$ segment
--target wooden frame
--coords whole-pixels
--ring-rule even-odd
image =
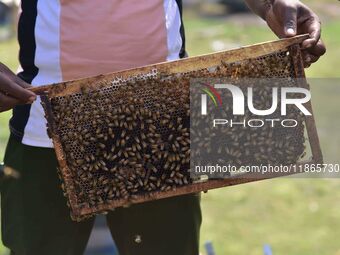
[[[60,165],[60,171],[65,185],[67,197],[70,203],[72,219],[79,220],[93,214],[109,210],[121,206],[125,206],[132,203],[140,203],[169,197],[176,196],[229,186],[268,179],[295,174],[294,167],[289,172],[276,174],[271,173],[259,175],[249,173],[232,177],[222,180],[211,180],[195,183],[180,187],[174,190],[159,192],[153,192],[133,198],[116,200],[109,204],[103,204],[93,208],[78,208],[76,196],[71,172],[66,161],[66,156],[63,150],[60,138],[57,133],[49,98],[71,94],[80,92],[82,87],[85,85],[91,88],[98,88],[106,86],[116,79],[126,79],[130,77],[156,72],[159,75],[169,75],[191,71],[221,64],[221,60],[228,60],[225,62],[236,62],[244,59],[255,58],[282,50],[288,50],[293,57],[295,76],[299,82],[299,86],[309,89],[309,86],[306,81],[299,44],[309,36],[304,35],[291,38],[249,46],[238,49],[195,57],[169,62],[146,66],[134,69],[71,81],[34,88],[30,89],[37,93],[41,94],[42,102],[46,115],[49,126],[49,134],[53,140],[57,157]],[[318,164],[322,163],[322,154],[313,115],[307,116],[305,120],[307,132],[313,158],[305,162],[298,163],[296,166],[300,166],[306,164]],[[313,113],[311,102],[305,105],[310,112]]]

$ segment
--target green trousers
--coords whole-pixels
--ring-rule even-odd
[[[7,146],[4,163],[19,172],[21,176],[16,180],[9,180],[2,185],[1,192],[1,227],[3,244],[11,250],[11,254],[18,255],[78,255],[83,254],[93,225],[93,219],[78,223],[71,220],[65,198],[62,193],[56,171],[57,163],[53,149],[39,148],[24,145],[11,138]],[[107,224],[110,229],[113,238],[118,248],[120,255],[198,255],[199,243],[199,231],[201,222],[200,199],[198,195],[188,195],[134,205],[127,208],[119,208],[107,214]],[[141,242],[135,242],[136,236],[141,236]]]

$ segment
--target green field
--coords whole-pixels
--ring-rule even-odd
[[[8,66],[14,71],[17,69],[18,65],[18,46],[16,40],[12,40],[7,42],[4,42],[0,43],[0,61]],[[8,120],[10,116],[10,112],[6,112],[4,113],[0,113],[0,162],[2,159],[5,148],[5,146],[8,136]]]
[[[224,255],[228,254],[239,255],[249,254],[258,255],[263,254],[262,249],[263,244],[270,244],[274,250],[274,254],[307,255],[340,255],[340,180],[334,179],[278,179],[212,191],[202,195],[203,221],[201,237],[202,244],[208,240],[213,241],[217,255]],[[266,26],[250,22],[240,24],[229,19],[199,18],[189,14],[185,19],[187,38],[187,48],[191,56],[211,52],[219,45],[227,48],[275,39],[273,35]],[[337,86],[330,84],[323,86],[312,85],[312,99],[324,156],[327,163],[340,163],[340,136],[338,131],[340,124],[340,90]],[[328,53],[316,64],[307,71],[307,76],[324,78],[335,77],[340,77],[339,69],[340,63],[340,21],[332,18],[323,23],[323,37],[328,48]],[[17,48],[14,41],[0,44],[0,51],[1,61],[7,64],[15,71],[17,64]],[[7,123],[11,113],[1,113],[0,118],[0,155],[3,155],[8,133]]]

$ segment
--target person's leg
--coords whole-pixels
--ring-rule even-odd
[[[20,255],[80,255],[84,252],[91,230],[93,224],[93,220],[85,221],[81,223],[73,222],[70,218],[69,210],[66,204],[66,200],[62,193],[56,169],[57,163],[53,149],[39,148],[24,145],[10,138],[5,155],[5,165],[14,169],[19,172],[20,178],[16,180],[9,180],[5,182],[1,188],[1,226],[3,243],[11,250],[11,254]]]
[[[146,203],[133,205],[128,208],[119,208],[107,215],[107,219],[111,232],[119,251],[120,255],[199,255],[199,233],[201,222],[200,197],[196,194],[170,198]]]

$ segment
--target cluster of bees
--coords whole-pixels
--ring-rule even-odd
[[[226,63],[211,69],[204,70],[204,75],[197,76],[203,78],[192,81],[190,98],[191,104],[190,126],[191,130],[191,170],[196,166],[232,166],[237,169],[243,166],[278,165],[286,165],[295,163],[305,156],[304,115],[294,106],[287,106],[287,116],[281,116],[280,107],[272,114],[265,116],[258,116],[252,113],[245,106],[245,114],[241,116],[234,116],[232,106],[233,101],[232,94],[224,91],[220,94],[223,106],[214,107],[212,100],[208,101],[208,116],[201,116],[201,94],[197,92],[201,90],[202,84],[230,84],[237,85],[246,96],[248,87],[253,87],[253,105],[255,109],[262,110],[270,109],[272,102],[272,87],[296,87],[298,80],[294,78],[294,69],[291,57],[287,50],[255,59],[250,59],[233,63]],[[250,119],[265,120],[293,119],[298,124],[294,127],[284,127],[276,124],[274,128],[269,124],[256,128],[240,124]],[[214,119],[232,120],[237,125],[230,125],[214,127],[212,124]],[[209,178],[224,178],[229,176],[229,172],[210,174]],[[206,173],[199,173],[192,171],[192,178],[197,178]],[[277,105],[281,104],[280,97]]]
[[[191,107],[191,168],[198,166],[230,166],[237,170],[241,167],[267,165],[284,165],[293,164],[299,161],[305,154],[304,117],[299,110],[293,107],[287,107],[287,115],[283,118],[296,121],[289,127],[285,127],[278,124],[282,118],[279,110],[267,116],[258,116],[253,114],[246,107],[244,115],[240,116],[233,115],[232,107],[215,107],[210,100],[208,105],[210,110],[207,116],[202,116],[199,107]],[[261,110],[269,109],[268,100],[261,100],[261,96],[266,93],[264,90],[271,90],[269,86],[258,89],[255,97],[254,108]],[[230,172],[209,174],[213,178],[229,177]],[[215,119],[225,120],[229,122],[228,124],[212,126]],[[224,94],[222,97],[223,102],[232,102],[232,98],[230,94]],[[255,127],[247,125],[247,120],[254,120]],[[193,101],[200,101],[196,94],[190,99]],[[195,177],[206,173],[194,172]],[[199,104],[192,103],[197,106]]]
[[[84,86],[78,93],[52,98],[50,102],[56,129],[52,131],[59,137],[68,167],[71,171],[77,198],[77,208],[92,208],[121,199],[128,200],[150,192],[175,190],[179,187],[193,183],[195,179],[190,172],[190,156],[199,156],[202,150],[213,155],[219,155],[225,163],[242,164],[265,162],[295,162],[301,155],[304,149],[303,127],[301,119],[297,128],[288,132],[280,129],[260,129],[252,131],[239,127],[227,129],[222,137],[214,136],[207,142],[204,138],[207,134],[195,135],[195,139],[189,140],[195,130],[195,124],[190,130],[190,117],[199,120],[190,109],[190,78],[213,78],[230,77],[235,80],[239,77],[276,77],[287,78],[292,75],[292,68],[289,57],[285,51],[265,57],[233,63],[222,62],[219,66],[166,77],[162,75],[156,78],[151,78],[131,80],[112,85],[112,83],[105,88],[90,90]]]
[[[124,86],[111,87],[112,90],[84,91],[80,94],[56,98],[52,99],[52,107],[59,136],[65,153],[68,166],[74,174],[74,182],[80,207],[91,207],[119,199],[128,199],[147,192],[158,191],[168,191],[192,182],[188,171],[190,162],[190,146],[189,97],[189,90],[185,88],[173,87],[171,81],[164,81],[160,90],[157,83],[149,79],[147,88],[143,87],[145,80],[128,83]]]

